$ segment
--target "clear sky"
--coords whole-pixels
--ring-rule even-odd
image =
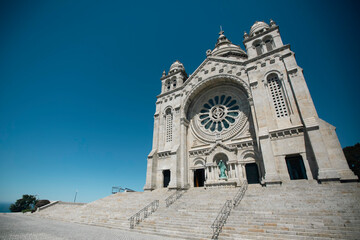
[[[112,186],[122,186],[141,191],[145,183],[146,167],[146,158],[151,148],[156,95],[160,93],[160,78],[163,70],[168,71],[171,64],[176,60],[180,60],[190,75],[206,57],[206,49],[213,49],[217,39],[220,24],[229,39],[234,43],[242,46],[243,32],[248,31],[255,21],[273,19],[280,26],[283,42],[290,45],[296,55],[299,66],[304,69],[305,78],[320,117],[337,127],[338,136],[343,147],[356,144],[360,140],[359,97],[359,57],[360,53],[359,34],[359,21],[357,1],[212,1],[97,1],[89,0],[65,1],[8,1],[2,0],[0,7],[0,201],[13,202],[24,194],[38,194],[41,199],[72,201],[78,189],[78,202],[89,202],[110,195]]]

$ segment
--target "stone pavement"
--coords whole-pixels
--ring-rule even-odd
[[[48,219],[42,219],[27,214],[17,213],[0,213],[0,240],[63,240],[67,239],[86,240],[156,240],[170,240],[174,238],[156,236],[115,229],[71,223]]]

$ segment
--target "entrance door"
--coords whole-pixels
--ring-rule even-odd
[[[289,174],[291,180],[303,179],[307,179],[306,171],[304,165],[303,160],[301,155],[296,155],[298,156],[288,156],[285,158]]]
[[[256,163],[245,164],[246,173],[248,184],[255,184],[260,183],[259,180],[259,175],[258,168]]]
[[[164,188],[168,187],[170,180],[170,170],[163,170],[163,186]]]
[[[194,172],[194,187],[202,187],[204,186],[205,178],[205,169],[196,169]]]

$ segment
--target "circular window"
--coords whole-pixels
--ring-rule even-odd
[[[249,106],[246,94],[240,89],[233,86],[228,86],[221,86],[210,89],[199,96],[195,102],[189,113],[189,118],[191,121],[191,127],[194,133],[200,138],[207,141],[215,141],[218,139],[226,140],[242,131],[248,119],[249,110]]]
[[[235,121],[237,116],[239,116],[239,111],[240,107],[237,103],[237,101],[230,96],[220,95],[222,96],[216,96],[210,99],[205,103],[200,111],[199,117],[201,121],[201,125],[203,125],[205,129],[209,129],[212,132],[216,132],[214,131],[220,132],[224,130],[229,128]]]

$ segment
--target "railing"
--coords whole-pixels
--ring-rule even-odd
[[[135,192],[134,190],[127,188],[123,188],[120,186],[113,186],[112,189],[112,194],[115,194],[119,192]]]
[[[236,194],[234,198],[233,199],[233,206],[234,208],[239,204],[243,197],[247,189],[248,185],[247,180],[244,180],[242,185],[239,190]]]
[[[178,191],[178,189],[176,192],[171,195],[167,198],[166,198],[165,202],[166,200],[166,207],[168,207],[172,204],[183,195],[185,191],[180,191],[182,190]]]
[[[132,229],[143,220],[146,218],[158,209],[159,205],[159,200],[155,200],[148,205],[132,216],[128,219],[130,222],[130,229]]]
[[[233,201],[231,200],[227,200],[213,223],[211,227],[213,231],[212,239],[218,239],[218,237],[227,219],[230,214],[231,210],[237,206],[240,202],[245,194],[246,191],[248,186],[247,180],[244,180],[239,190],[233,199]]]
[[[213,230],[212,240],[213,239],[218,239],[219,233],[221,232],[222,228],[226,222],[227,219],[231,211],[232,207],[232,200],[227,200],[213,223],[211,227]]]

